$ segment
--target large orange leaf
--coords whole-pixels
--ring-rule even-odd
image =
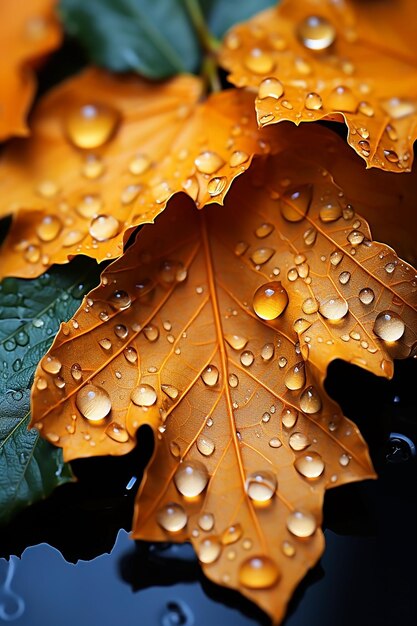
[[[133,447],[137,428],[149,423],[157,434],[156,450],[139,493],[134,522],[134,537],[156,540],[192,541],[207,575],[219,584],[239,589],[277,620],[281,618],[296,583],[317,560],[324,545],[319,527],[324,489],[374,475],[366,447],[357,429],[325,393],[322,384],[328,363],[338,356],[385,377],[392,375],[392,356],[407,356],[413,349],[417,335],[416,312],[417,297],[413,270],[388,247],[372,241],[367,224],[350,205],[348,198],[319,164],[300,158],[290,150],[254,163],[250,171],[235,183],[222,206],[197,211],[190,199],[178,194],[153,226],[145,226],[125,254],[103,272],[101,285],[90,293],[71,322],[63,325],[52,347],[37,369],[32,395],[33,423],[47,439],[63,447],[65,459],[98,454],[123,454]]]
[[[14,135],[28,135],[26,116],[35,92],[36,84],[32,66],[43,56],[58,46],[61,40],[61,30],[54,13],[56,0],[3,0],[0,5],[0,54],[2,61],[0,68],[0,141]]]
[[[2,275],[35,277],[53,263],[64,263],[79,252],[100,260],[118,256],[132,226],[153,220],[174,192],[184,190],[201,206],[212,201],[221,202],[233,179],[247,169],[254,154],[269,152],[274,147],[276,133],[269,129],[259,134],[253,110],[253,97],[247,93],[231,90],[212,95],[201,105],[202,83],[197,77],[181,76],[164,83],[151,83],[134,76],[116,77],[96,69],[90,69],[59,86],[46,95],[36,111],[33,121],[33,138],[12,142],[0,164],[0,176],[4,179],[0,202],[0,216],[14,213],[14,222],[3,249]]]
[[[417,136],[417,55],[415,49],[417,25],[414,0],[377,0],[372,2],[319,0],[283,0],[276,9],[271,9],[259,14],[247,22],[233,28],[226,38],[220,57],[222,65],[230,71],[230,80],[238,86],[258,90],[256,107],[259,124],[265,126],[287,119],[295,123],[325,119],[344,120],[348,127],[348,142],[366,162],[368,167],[376,167],[395,172],[409,171],[413,160],[413,143]]]

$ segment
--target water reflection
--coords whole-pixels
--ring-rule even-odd
[[[18,559],[12,556],[9,561],[2,559],[0,561],[0,620],[7,621],[13,621],[21,617],[25,610],[25,603],[22,597],[12,590],[12,584]]]

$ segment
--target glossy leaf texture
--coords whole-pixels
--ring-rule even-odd
[[[13,224],[2,249],[2,275],[36,277],[53,263],[64,263],[77,254],[86,254],[100,261],[120,255],[132,227],[154,219],[174,192],[184,190],[201,206],[211,202],[221,202],[233,179],[248,168],[254,155],[276,150],[279,146],[275,129],[258,132],[253,108],[253,97],[244,91],[230,90],[215,94],[200,104],[202,84],[195,76],[181,76],[167,83],[152,84],[133,76],[116,77],[96,69],[90,69],[50,91],[40,104],[33,118],[33,138],[11,142],[0,162],[0,175],[3,180],[0,204],[0,217],[13,213]]]
[[[393,0],[370,2],[347,0],[335,3],[330,0],[284,0],[278,7],[259,14],[246,23],[234,27],[228,34],[220,54],[220,62],[230,73],[229,79],[237,86],[257,90],[256,108],[259,125],[264,126],[287,120],[297,123],[327,119],[344,121],[348,127],[348,142],[365,161],[368,167],[375,167],[397,173],[410,170],[413,159],[413,143],[417,137],[417,91],[415,77],[417,70],[417,57],[414,44],[417,34],[414,2],[410,0]]]
[[[15,135],[27,135],[29,131],[27,126],[26,117],[34,96],[36,87],[34,68],[41,58],[56,48],[61,40],[61,29],[54,13],[56,0],[16,0],[12,2],[5,0],[0,4],[0,55],[3,59],[0,69],[0,141]]]
[[[207,21],[207,27],[213,35],[220,37],[235,23],[249,18],[253,13],[273,4],[272,0],[257,0],[256,5],[250,0],[234,3],[229,0],[204,0],[199,9],[197,0],[171,0],[167,2],[156,2],[152,0],[91,0],[87,3],[83,0],[60,0],[60,10],[65,29],[83,44],[89,57],[95,64],[117,72],[135,71],[148,78],[160,79],[187,72],[198,72],[202,61],[203,54],[197,30],[190,13],[196,11],[202,19]]]
[[[306,141],[302,160],[290,149],[254,163],[250,171],[235,182],[223,205],[199,210],[183,195],[176,195],[154,226],[144,226],[133,245],[103,273],[100,286],[88,295],[72,322],[62,328],[47,356],[38,367],[32,394],[33,422],[46,437],[63,447],[65,458],[125,453],[133,447],[137,428],[150,423],[157,435],[157,447],[138,496],[133,536],[151,540],[192,541],[206,574],[219,584],[239,589],[279,621],[294,587],[322,553],[321,508],[325,488],[374,476],[366,447],[356,427],[343,417],[337,405],[326,395],[322,384],[329,361],[340,357],[383,376],[392,375],[392,355],[406,357],[413,349],[417,334],[415,272],[389,248],[372,241],[367,224],[349,203],[349,191],[338,187],[312,154]],[[60,390],[54,382],[58,374],[67,384]]]
[[[0,359],[2,366],[0,381],[0,524],[8,521],[18,510],[50,494],[55,487],[70,480],[72,476],[69,466],[64,464],[61,451],[39,437],[39,433],[34,429],[28,431],[30,390],[36,365],[51,345],[52,339],[58,330],[61,321],[66,319],[74,313],[83,295],[97,282],[98,270],[94,263],[86,263],[84,259],[63,269],[55,269],[32,282],[6,278],[0,285]]]

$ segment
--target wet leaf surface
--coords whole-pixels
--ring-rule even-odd
[[[80,75],[65,82],[49,92],[38,107],[33,120],[33,137],[27,141],[18,140],[11,144],[0,163],[0,174],[4,180],[0,208],[0,215],[14,214],[13,226],[3,247],[2,275],[37,276],[53,263],[64,263],[77,254],[85,254],[100,260],[119,256],[132,226],[151,221],[161,212],[174,192],[183,190],[201,206],[211,202],[221,202],[234,179],[249,167],[253,154],[263,154],[279,147],[280,135],[273,131],[258,132],[253,109],[253,99],[250,94],[231,90],[212,95],[202,104],[197,103],[202,94],[201,81],[196,77],[182,76],[165,83],[151,84],[137,77],[115,77],[96,69],[89,69]]]
[[[396,0],[365,2],[345,0],[339,2],[308,0],[284,0],[278,6],[257,15],[246,23],[234,27],[227,36],[220,57],[221,64],[230,72],[229,78],[234,85],[257,91],[256,109],[259,125],[264,126],[287,120],[297,123],[327,119],[343,121],[349,126],[348,142],[365,161],[368,167],[375,167],[398,173],[410,170],[413,158],[413,143],[417,136],[417,95],[415,78],[417,62],[414,43],[417,32],[414,1],[410,0]]]
[[[61,40],[61,29],[54,14],[55,0],[18,0],[14,2],[2,2],[0,9],[0,54],[3,59],[0,71],[0,141],[15,135],[27,135],[29,131],[27,126],[26,117],[36,90],[36,83],[34,70],[40,59],[57,47]]]

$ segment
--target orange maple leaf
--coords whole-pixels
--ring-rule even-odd
[[[345,0],[336,3],[329,0],[283,0],[276,8],[260,13],[246,23],[235,26],[226,37],[220,56],[220,62],[230,73],[229,78],[235,85],[257,91],[256,108],[259,125],[264,126],[287,120],[297,123],[327,119],[345,121],[348,127],[348,142],[366,162],[368,167],[376,167],[395,172],[410,171],[413,158],[413,143],[417,136],[417,57],[414,43],[417,36],[417,25],[414,0],[404,0],[380,2],[356,2]]]
[[[60,45],[62,35],[60,26],[54,12],[56,0],[15,0],[13,1],[2,1],[0,9],[0,55],[3,59],[0,70],[0,141],[4,140],[13,135],[27,135],[29,131],[26,122],[26,117],[36,89],[36,82],[33,70],[34,65],[44,56]]]
[[[395,255],[391,248],[372,241],[367,223],[351,206],[349,190],[338,187],[305,140],[303,158],[288,149],[254,163],[249,172],[235,182],[222,207],[214,206],[200,211],[182,194],[175,195],[154,226],[145,226],[123,256],[103,271],[101,285],[88,295],[72,321],[63,325],[51,349],[38,366],[32,394],[32,423],[49,440],[63,448],[65,459],[106,454],[124,454],[134,446],[136,431],[143,424],[150,424],[157,435],[157,447],[138,495],[133,536],[153,540],[192,541],[207,576],[220,584],[240,590],[279,621],[295,585],[321,554],[324,539],[319,529],[324,489],[374,475],[366,447],[358,431],[325,392],[322,384],[329,361],[339,357],[384,376],[392,376],[392,356],[409,356],[415,344],[417,296],[413,269]]]
[[[253,110],[253,96],[242,91],[230,90],[211,95],[201,104],[202,81],[194,76],[180,76],[164,83],[152,83],[133,76],[117,77],[96,69],[88,69],[82,74],[63,83],[46,95],[33,116],[33,137],[28,140],[17,140],[10,145],[0,163],[0,174],[4,180],[0,205],[0,217],[13,212],[14,220],[3,249],[2,276],[36,277],[53,263],[65,263],[77,254],[85,254],[100,260],[119,256],[133,226],[146,222],[152,222],[174,192],[184,190],[200,207],[211,202],[221,202],[233,179],[248,168],[254,154],[264,154],[277,149],[278,137],[274,130],[258,131]]]

